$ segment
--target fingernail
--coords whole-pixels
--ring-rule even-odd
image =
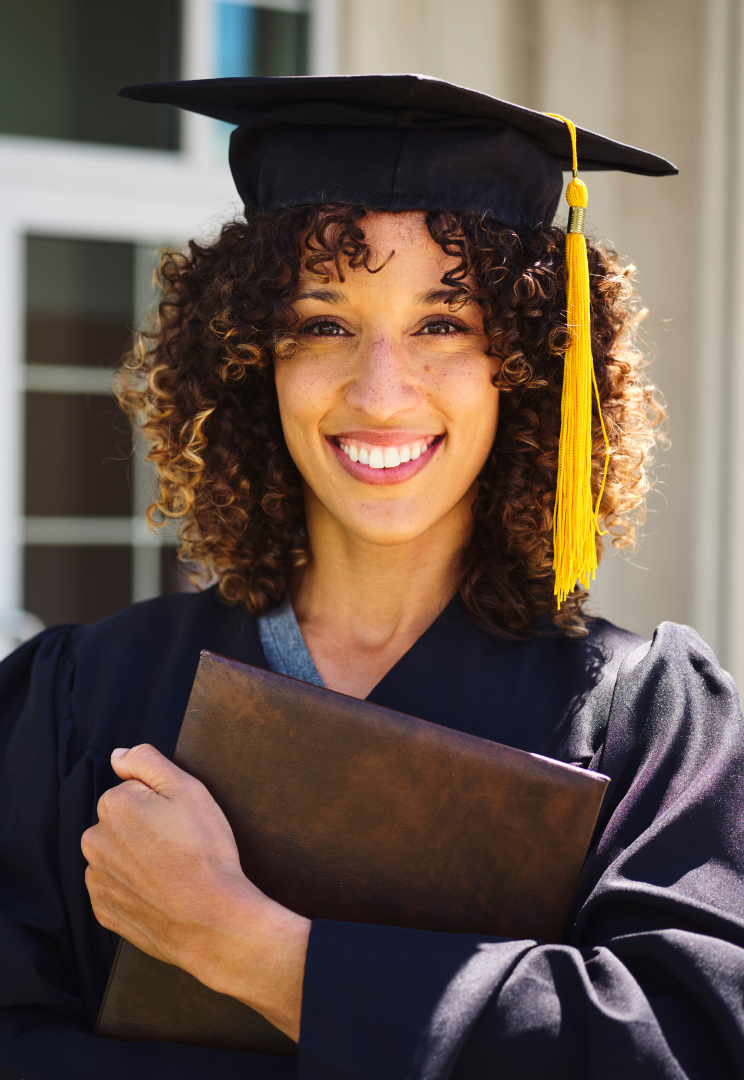
[[[127,753],[129,748],[117,748],[112,751],[111,758],[116,758],[121,756],[126,753]]]

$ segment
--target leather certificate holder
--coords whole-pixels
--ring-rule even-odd
[[[223,810],[233,830],[245,873],[265,894],[306,917],[555,942],[560,939],[608,781],[604,776],[462,733],[335,692],[203,652],[174,756],[175,763],[202,781]],[[123,940],[117,954],[95,1030],[101,1035],[124,1040],[159,1040],[287,1055],[296,1054],[296,1045],[256,1012],[234,999],[209,990],[186,972],[151,958]]]

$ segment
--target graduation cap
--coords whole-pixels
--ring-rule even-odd
[[[650,176],[676,175],[676,167],[661,157],[574,126],[563,116],[538,112],[448,82],[415,74],[317,77],[253,77],[187,81],[127,86],[119,94],[143,102],[166,103],[237,125],[230,138],[230,168],[244,205],[272,211],[312,203],[363,204],[374,211],[451,210],[487,216],[516,231],[551,225],[559,203],[564,168],[574,173],[566,194],[570,206],[565,255],[568,326],[571,332],[564,365],[558,481],[554,519],[555,591],[559,604],[578,582],[587,586],[597,567],[594,535],[605,482],[594,507],[591,494],[591,458],[592,388],[595,392],[606,448],[604,471],[606,477],[610,448],[601,415],[591,352],[588,264],[583,229],[587,196],[585,184],[577,178],[577,149],[583,170],[614,170]]]

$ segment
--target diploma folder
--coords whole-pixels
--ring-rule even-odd
[[[550,942],[560,941],[608,781],[605,776],[473,736],[204,651],[201,656],[173,761],[203,782],[225,814],[233,830],[244,872],[268,896],[306,917]],[[153,958],[121,940],[95,1029],[99,1035],[127,1041],[163,1041],[293,1056],[297,1045],[256,1012],[233,998],[213,992],[183,970]]]

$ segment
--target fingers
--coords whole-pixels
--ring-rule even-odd
[[[84,857],[89,864],[92,860],[96,845],[96,839],[98,826],[92,826],[85,831],[81,838],[81,849]]]
[[[130,749],[122,748],[113,751],[111,759],[112,768],[122,780],[138,780],[157,793],[170,798],[181,783],[187,778],[186,774],[150,744],[140,744]]]

